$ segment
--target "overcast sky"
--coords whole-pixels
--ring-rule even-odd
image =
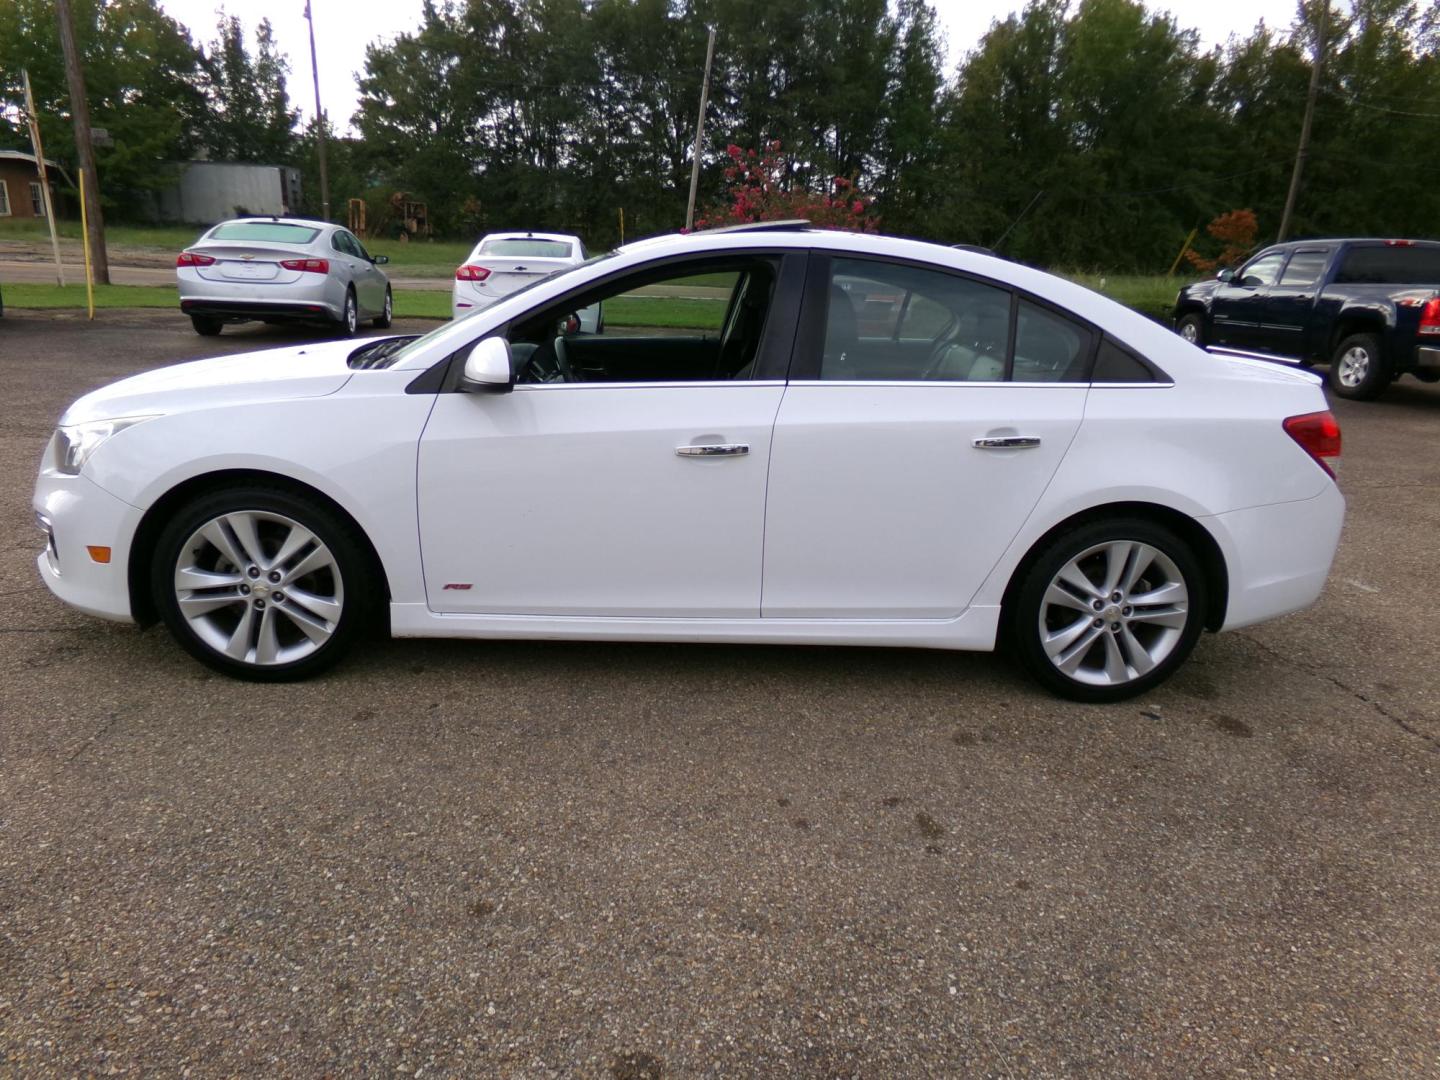
[[[323,102],[337,128],[345,129],[357,100],[355,74],[363,68],[365,45],[378,39],[386,39],[419,26],[421,0],[393,0],[358,5],[354,0],[312,0]],[[1283,29],[1291,24],[1296,8],[1296,0],[1157,0],[1148,6],[1171,11],[1182,27],[1198,29],[1206,46],[1224,42],[1232,34],[1246,35],[1262,18],[1270,26]],[[288,55],[291,66],[290,96],[308,118],[314,111],[307,29],[303,16],[304,0],[250,0],[243,4],[230,0],[229,11],[239,15],[249,37],[260,18],[269,17],[280,48]],[[948,39],[948,74],[977,43],[992,23],[1023,7],[1023,0],[933,0]],[[161,0],[162,8],[190,29],[193,40],[206,45],[214,38],[221,0]]]

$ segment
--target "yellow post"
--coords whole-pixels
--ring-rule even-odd
[[[85,170],[80,168],[80,195],[82,222],[82,230],[85,266],[88,315],[88,319],[93,321],[94,313],[93,278],[91,263],[90,235],[88,231],[88,215],[85,196]]]
[[[1192,229],[1169,271],[1167,276],[1173,276],[1178,268],[1182,259],[1189,248],[1195,237],[1198,232],[1198,226]]]
[[[622,246],[624,243],[624,213],[623,207],[618,209],[619,219],[619,241]]]

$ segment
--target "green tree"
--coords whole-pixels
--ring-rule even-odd
[[[254,55],[247,49],[238,17],[220,15],[216,37],[201,61],[209,107],[202,130],[211,155],[219,160],[285,163],[291,159],[299,111],[290,105],[287,87],[288,61],[276,45],[269,19],[261,19],[256,29]]]
[[[171,183],[169,164],[189,158],[195,150],[206,107],[200,75],[200,54],[185,28],[164,13],[155,0],[116,0],[110,3],[75,0],[76,39],[85,65],[92,124],[109,132],[114,145],[96,148],[101,193],[108,217],[133,219],[148,214],[150,193]],[[22,101],[21,69],[29,69],[47,156],[60,160],[74,176],[74,147],[69,102],[53,4],[46,0],[0,0],[0,113],[10,119],[0,129],[5,145],[28,149],[28,138],[17,120]]]

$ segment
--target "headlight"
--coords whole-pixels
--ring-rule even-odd
[[[67,475],[78,475],[89,458],[100,445],[120,431],[154,417],[150,416],[135,416],[58,427],[54,437],[56,470]]]

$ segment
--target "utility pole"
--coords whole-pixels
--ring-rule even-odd
[[[22,69],[22,74],[26,121],[36,161],[42,196],[42,202],[47,221],[56,269],[58,285],[65,286],[65,281],[53,204],[50,193],[48,174],[39,124],[39,119],[27,69]]]
[[[88,228],[92,253],[93,280],[97,283],[108,285],[110,281],[103,222],[93,148],[87,95],[70,4],[70,0],[56,0],[57,19],[67,78],[83,196],[89,210]]]
[[[685,226],[687,231],[693,228],[695,207],[699,177],[703,136],[703,128],[707,105],[716,36],[716,31],[712,28],[709,32],[699,112],[693,150],[692,168]]]
[[[1318,95],[1326,46],[1325,39],[1329,0],[1319,0],[1320,6],[1315,54],[1303,118],[1299,144],[1276,242],[1284,242],[1288,235],[1300,187],[1304,165],[1308,156],[1314,111]]]
[[[309,39],[315,100],[317,151],[322,203],[322,219],[330,221],[330,202],[327,170],[325,120],[321,102],[313,18],[311,0],[306,0],[304,16],[309,26]]]

